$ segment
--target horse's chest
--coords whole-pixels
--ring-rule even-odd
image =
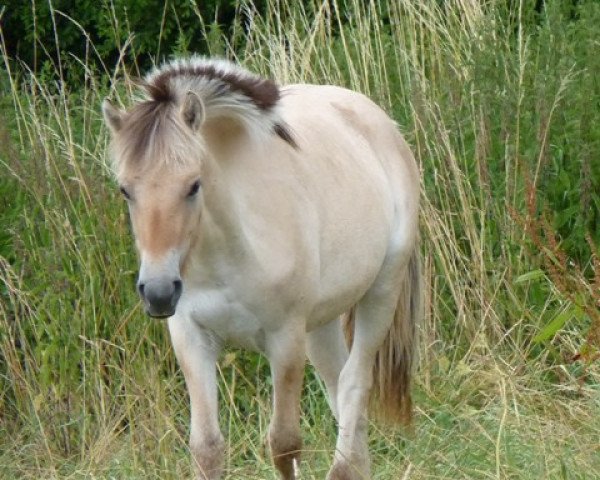
[[[178,306],[178,313],[183,313],[203,328],[212,332],[225,342],[240,347],[257,351],[263,351],[265,339],[265,319],[244,302],[233,297],[227,291],[215,289],[216,290],[203,289],[187,292],[181,299]]]

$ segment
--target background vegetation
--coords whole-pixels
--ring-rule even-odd
[[[143,317],[134,288],[137,265],[126,213],[106,164],[107,135],[98,110],[105,94],[128,104],[132,95],[130,79],[167,56],[195,51],[229,56],[281,82],[333,83],[362,91],[385,107],[398,122],[417,156],[423,175],[422,233],[428,308],[421,330],[421,364],[416,383],[416,424],[412,435],[373,423],[374,478],[592,478],[600,468],[600,371],[596,361],[600,344],[600,159],[600,4],[593,0],[540,2],[512,1],[364,1],[223,3],[214,15],[215,2],[114,2],[9,2],[0,8],[2,60],[0,84],[0,478],[189,478],[187,396],[162,323]],[[270,408],[268,367],[259,356],[232,350],[221,361],[222,426],[231,448],[227,466],[232,478],[276,478],[262,444]],[[303,400],[306,453],[301,478],[324,478],[334,445],[335,427],[326,406],[320,381],[308,370]]]

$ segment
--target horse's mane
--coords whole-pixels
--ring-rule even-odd
[[[174,118],[177,113],[177,107],[185,95],[191,91],[198,95],[204,106],[206,119],[224,117],[239,121],[246,126],[252,134],[275,134],[291,145],[296,146],[288,128],[279,115],[277,107],[281,96],[280,88],[272,80],[255,75],[244,68],[228,60],[193,57],[191,58],[174,60],[156,69],[139,83],[146,95],[144,99],[136,103],[127,113],[127,131],[123,133],[127,140],[127,149],[136,156],[142,156],[153,143],[160,149],[160,145],[169,137],[176,135]]]
[[[234,63],[223,59],[210,59],[197,57],[182,60],[175,60],[157,69],[147,76],[143,86],[154,101],[172,101],[179,95],[191,90],[203,94],[205,104],[215,107],[231,106],[232,102],[241,104],[238,108],[254,107],[264,112],[271,110],[276,104],[280,97],[280,92],[278,87],[273,81],[254,74]]]

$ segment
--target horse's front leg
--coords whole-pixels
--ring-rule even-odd
[[[273,461],[283,480],[296,480],[295,470],[299,463],[302,444],[300,428],[300,402],[305,366],[305,329],[304,322],[299,322],[291,326],[284,327],[278,332],[267,337],[267,355],[270,362],[273,380],[273,413],[269,430],[269,442]]]
[[[223,463],[224,442],[218,421],[218,395],[216,377],[216,362],[220,349],[220,344],[207,332],[199,327],[187,318],[174,316],[169,319],[169,329],[174,350],[185,379],[190,399],[191,413],[190,449],[194,460],[199,480],[217,480],[221,478]]]

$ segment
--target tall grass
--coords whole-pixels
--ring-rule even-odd
[[[398,122],[417,156],[423,175],[422,232],[428,307],[421,331],[421,364],[417,381],[417,416],[415,433],[410,437],[381,425],[372,425],[375,478],[586,478],[600,467],[597,443],[600,371],[589,353],[582,362],[571,361],[588,339],[587,352],[594,352],[594,309],[600,298],[597,250],[600,218],[598,150],[600,146],[600,59],[592,53],[599,43],[600,7],[589,0],[573,10],[556,1],[539,14],[523,2],[425,1],[315,3],[310,7],[269,0],[266,15],[258,16],[250,3],[239,9],[247,28],[238,27],[226,41],[211,32],[211,51],[228,55],[282,82],[334,83],[364,92],[386,108]],[[185,389],[162,323],[148,320],[140,311],[134,287],[137,265],[126,214],[106,165],[107,133],[100,121],[99,104],[107,93],[127,103],[131,97],[127,44],[118,65],[102,65],[90,44],[90,57],[76,60],[86,72],[81,88],[67,88],[61,64],[36,72],[24,71],[3,52],[0,146],[1,177],[0,289],[0,478],[180,478],[192,475],[186,443],[188,412]],[[255,355],[232,350],[220,365],[223,428],[231,451],[227,466],[232,478],[277,478],[262,447],[270,410],[268,365]],[[309,370],[303,399],[306,454],[301,478],[324,478],[334,444],[335,426],[325,402],[320,381]]]

